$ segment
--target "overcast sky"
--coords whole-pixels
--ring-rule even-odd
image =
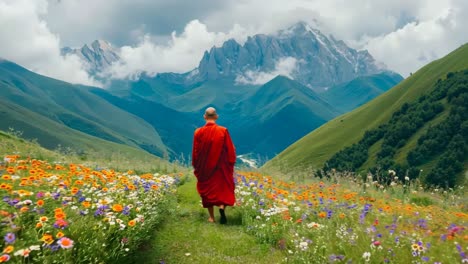
[[[354,49],[367,49],[379,61],[383,62],[391,69],[405,76],[431,61],[441,57],[468,41],[468,1],[463,0],[313,0],[115,0],[0,0],[0,56],[18,63],[32,70],[60,79],[76,83],[99,84],[83,71],[82,64],[76,56],[61,57],[59,47],[68,46],[76,47],[103,38],[118,47],[122,47],[122,55],[125,63],[112,68],[112,77],[123,78],[142,71],[157,72],[173,71],[184,72],[196,67],[204,51],[214,45],[221,45],[227,38],[234,38],[242,43],[248,35],[259,33],[271,33],[287,27],[300,20],[304,21],[326,33],[343,40]]]

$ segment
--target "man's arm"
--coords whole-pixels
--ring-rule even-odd
[[[229,133],[227,129],[226,128],[225,141],[225,146],[227,149],[227,154],[228,162],[233,165],[234,165],[236,161],[236,157],[235,148],[233,144],[232,140]]]
[[[197,136],[198,128],[194,133],[193,145],[192,152],[192,166],[195,168],[196,161],[198,157],[199,144]]]

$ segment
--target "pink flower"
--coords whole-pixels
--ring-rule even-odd
[[[72,248],[73,246],[74,241],[66,237],[61,237],[63,238],[59,239],[57,243],[61,248],[66,249]]]

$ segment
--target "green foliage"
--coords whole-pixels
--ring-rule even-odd
[[[411,197],[410,199],[410,203],[413,203],[419,206],[429,206],[434,204],[434,202],[431,198],[423,196],[419,197]]]
[[[410,168],[414,177],[414,166],[420,165],[431,160],[434,156],[443,154],[436,167],[432,169],[426,179],[426,184],[439,185],[449,187],[453,187],[456,183],[461,181],[460,174],[463,170],[463,164],[466,160],[467,154],[467,142],[461,133],[463,129],[463,124],[468,118],[468,107],[466,103],[468,99],[468,70],[460,72],[448,74],[446,80],[437,82],[431,93],[422,96],[413,102],[403,104],[400,109],[396,111],[388,122],[373,130],[367,131],[359,142],[337,153],[326,163],[324,170],[332,169],[354,171],[361,167],[368,158],[368,149],[379,140],[383,139],[380,152],[377,153],[377,165],[370,170],[376,173],[391,169],[395,170],[398,175],[407,175]],[[407,159],[410,166],[398,164],[394,161],[394,156],[398,149],[404,146],[407,140],[421,128],[425,123],[430,121],[445,109],[442,102],[445,98],[448,102],[450,114],[445,120],[428,130],[418,141],[417,147],[409,153]]]

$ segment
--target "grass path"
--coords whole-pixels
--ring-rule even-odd
[[[240,214],[234,207],[228,207],[226,211],[228,221],[227,225],[208,223],[208,215],[205,208],[201,208],[200,199],[196,190],[196,183],[193,178],[178,188],[178,206],[177,213],[166,221],[159,230],[155,230],[154,239],[144,246],[141,251],[131,262],[136,263],[164,263],[168,264],[177,263],[265,263],[271,264],[280,262],[284,257],[283,253],[265,244],[261,244],[253,237],[244,232]],[[219,223],[219,213],[216,208],[215,213],[216,219]]]

